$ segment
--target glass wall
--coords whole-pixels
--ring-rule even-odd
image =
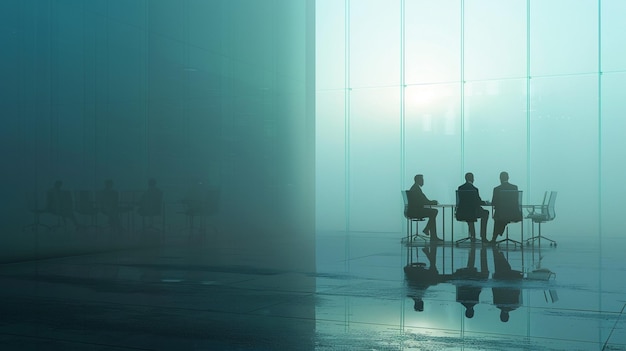
[[[441,1],[405,0],[317,0],[317,123],[317,228],[322,231],[401,232],[403,228],[401,190],[410,187],[415,173],[425,174],[425,195],[444,203],[454,203],[454,189],[464,182],[463,173],[473,171],[483,199],[490,199],[493,187],[499,185],[499,171],[508,171],[512,182],[524,191],[524,204],[540,204],[545,191],[557,191],[556,220],[545,227],[543,234],[550,237],[619,235],[620,199],[626,197],[626,190],[619,186],[626,173],[621,161],[626,155],[619,140],[626,123],[619,113],[626,108],[626,99],[620,98],[620,86],[626,82],[626,40],[623,36],[626,5],[620,0],[546,1],[449,0]]]

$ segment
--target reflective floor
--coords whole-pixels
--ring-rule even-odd
[[[254,262],[264,258],[232,248],[219,250],[203,245],[170,245],[166,248],[138,249],[0,265],[0,350],[21,350],[626,350],[626,282],[625,239],[559,239],[558,248],[545,244],[522,248],[513,245],[497,248],[468,243],[431,246],[423,242],[409,247],[400,243],[400,234],[353,233],[349,234],[318,233],[316,242],[317,272],[302,271],[297,268],[268,269]]]

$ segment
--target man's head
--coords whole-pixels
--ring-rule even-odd
[[[508,182],[509,178],[509,176],[507,172],[506,171],[502,171],[500,174],[500,180],[502,183],[507,182]]]
[[[150,188],[152,188],[156,187],[156,180],[154,178],[150,178],[152,179],[149,179],[148,184]]]
[[[415,183],[416,183],[420,186],[422,186],[424,183],[423,175],[421,174],[416,174],[414,178]]]
[[[505,323],[509,321],[509,312],[504,310],[501,310],[500,315],[500,320]]]
[[[469,172],[465,174],[465,180],[468,182],[473,183],[474,179],[474,177],[473,173]]]
[[[466,318],[470,319],[473,318],[475,312],[473,306],[468,306],[465,312],[465,314]]]
[[[62,182],[61,180],[57,180],[56,182],[55,180],[54,186],[56,189],[60,189],[61,188],[63,183]]]
[[[422,299],[420,298],[413,298],[414,300],[414,310],[418,312],[423,312],[424,310],[424,303]]]

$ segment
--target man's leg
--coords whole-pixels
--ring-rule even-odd
[[[494,222],[494,228],[492,240],[495,243],[497,239],[497,237],[503,233],[507,222],[503,221],[499,221],[497,220],[495,221]]]
[[[424,214],[428,217],[428,221],[424,230],[424,233],[428,233],[432,239],[437,237],[436,221],[436,217],[438,213],[438,209],[429,208],[425,208],[424,210]]]
[[[486,241],[487,239],[486,234],[487,224],[489,216],[489,211],[481,208],[481,220],[480,218],[481,227],[480,232],[481,240]]]

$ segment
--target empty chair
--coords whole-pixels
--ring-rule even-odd
[[[494,234],[493,240],[496,245],[504,242],[510,242],[521,246],[523,241],[523,221],[522,206],[523,192],[518,190],[499,190],[494,196],[493,202]],[[521,240],[519,241],[509,238],[509,232],[507,224],[521,222]],[[501,235],[505,230],[506,227],[506,238],[501,240],[497,240],[497,236]]]
[[[526,217],[527,218],[532,220],[532,237],[526,240],[527,245],[529,245],[537,240],[539,241],[539,245],[541,245],[541,238],[550,242],[550,246],[558,244],[553,240],[541,235],[541,224],[547,222],[554,220],[556,216],[555,209],[555,204],[557,193],[556,191],[546,191],[543,201],[541,205],[536,205],[531,207],[530,211]],[[534,224],[538,223],[538,235],[534,236]]]

